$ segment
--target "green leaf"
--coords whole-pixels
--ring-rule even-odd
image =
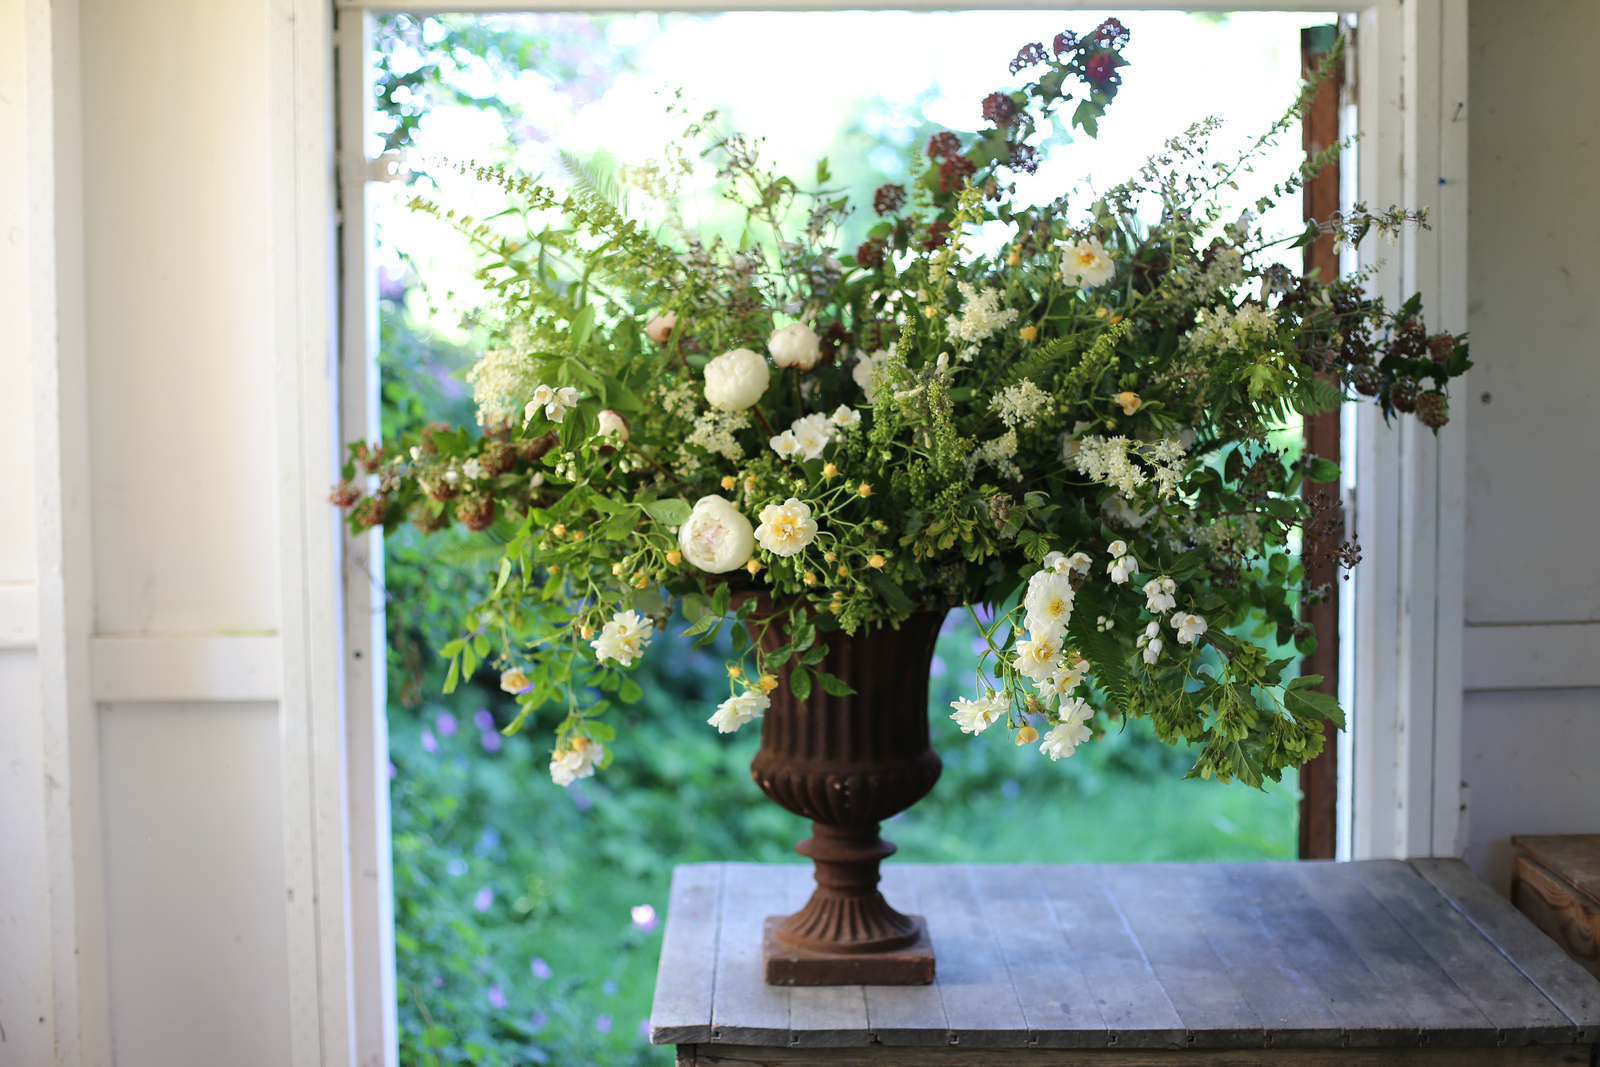
[[[512,563],[510,557],[503,557],[500,563],[498,578],[493,594],[497,597],[508,581],[512,571]]]
[[[589,734],[593,739],[603,742],[615,740],[616,732],[614,726],[605,722],[588,719],[586,723],[586,728]]]
[[[774,669],[781,667],[788,661],[796,650],[793,644],[787,644],[768,654],[764,658],[764,663],[767,668]]]
[[[1306,481],[1317,483],[1326,483],[1338,481],[1340,474],[1339,464],[1319,456],[1313,458],[1307,468],[1306,475]]]
[[[479,659],[474,649],[470,646],[463,650],[461,661],[461,678],[470,679],[476,671]]]
[[[748,632],[745,627],[738,625],[734,625],[731,629],[731,639],[732,651],[737,654],[743,651],[748,641]]]
[[[624,677],[619,693],[619,698],[622,702],[630,704],[635,703],[643,697],[642,687],[630,677]]]
[[[581,349],[588,340],[593,330],[595,322],[595,309],[593,305],[587,305],[574,316],[569,333],[574,350]]]
[[[687,522],[692,514],[692,509],[689,504],[679,498],[666,498],[649,502],[641,505],[643,509],[652,519],[670,526],[680,526]]]
[[[803,652],[810,648],[816,639],[816,628],[810,622],[802,621],[793,628],[791,643],[795,652]]]
[[[818,645],[812,647],[801,657],[800,662],[804,665],[810,666],[820,662],[826,658],[828,650],[827,645]]]
[[[452,658],[445,682],[443,688],[443,692],[447,694],[454,692],[458,684],[460,672],[460,664],[458,659]]]
[[[797,699],[803,701],[809,698],[812,687],[812,679],[810,673],[803,668],[796,667],[790,677],[790,690]]]
[[[716,615],[721,616],[727,613],[731,597],[731,590],[728,584],[724,583],[717,586],[712,598],[712,610]]]
[[[474,636],[472,644],[472,648],[477,657],[481,659],[487,658],[490,650],[490,642],[486,635],[481,633]]]
[[[692,636],[706,632],[723,621],[721,616],[710,613],[705,613],[683,632],[682,636]]]
[[[883,599],[887,605],[897,612],[908,615],[915,611],[915,605],[900,586],[880,571],[873,570],[869,576],[870,583]]]
[[[856,691],[842,680],[826,672],[818,671],[816,675],[816,680],[827,694],[834,696],[842,696],[853,695]]]

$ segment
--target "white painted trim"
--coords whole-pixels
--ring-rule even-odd
[[[93,564],[90,524],[90,451],[85,300],[80,29],[78,0],[24,0],[26,149],[18,163],[26,169],[29,314],[27,329],[33,396],[37,570],[37,635],[47,819],[55,1063],[77,1067],[111,1067],[111,1045],[97,718],[89,690],[89,634],[92,624]]]
[[[1600,621],[1495,624],[1467,624],[1464,635],[1464,690],[1470,691],[1515,690],[1600,687]]]
[[[170,701],[182,702],[275,701],[281,696],[279,641],[276,635],[228,636],[126,635],[94,635],[90,640],[91,684],[93,699],[99,703]]]
[[[348,754],[350,867],[353,873],[351,914],[355,1003],[353,1025],[357,1062],[362,1066],[399,1063],[395,965],[392,847],[389,802],[384,554],[381,530],[355,536],[345,530],[343,536],[343,611],[346,679],[345,714]],[[341,280],[339,396],[340,442],[381,439],[377,277],[372,254],[376,235],[367,184],[373,173],[365,164],[370,132],[375,71],[371,62],[373,15],[348,9],[337,14]]]
[[[417,3],[404,0],[336,0],[337,9],[418,13],[470,12],[479,13],[552,12],[622,13],[644,11],[671,11],[678,12],[890,10],[915,11],[981,10],[1116,11],[1176,10],[1181,11],[1277,11],[1332,12],[1340,7],[1322,0],[1149,0],[1145,2],[1114,0],[897,0],[768,0],[758,3],[739,3],[734,0],[677,0],[667,5],[625,0],[543,0],[529,3],[509,3],[504,0],[448,0],[444,2]]]
[[[39,604],[37,583],[30,582],[0,583],[0,649],[29,649],[37,647],[39,636]]]
[[[1359,571],[1354,607],[1356,687],[1353,704],[1351,850],[1353,858],[1460,854],[1461,692],[1465,474],[1465,385],[1458,383],[1454,419],[1436,438],[1413,419],[1386,426],[1373,405],[1363,405],[1357,416],[1357,536],[1368,551]],[[1466,0],[1385,0],[1361,12],[1358,45],[1360,114],[1363,131],[1358,195],[1373,207],[1430,205],[1430,231],[1408,230],[1392,248],[1376,243],[1362,252],[1362,265],[1382,263],[1371,288],[1394,306],[1420,290],[1430,328],[1462,332],[1466,325]]]
[[[276,428],[282,742],[290,1056],[295,1067],[354,1063],[349,869],[346,824],[349,805],[346,782],[337,516],[326,500],[336,473],[337,273],[332,10],[317,0],[268,0],[270,102],[266,157],[272,169],[271,316]]]

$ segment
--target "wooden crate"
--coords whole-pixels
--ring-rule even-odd
[[[1513,840],[1512,902],[1554,940],[1578,963],[1600,978],[1600,835],[1514,836]]]

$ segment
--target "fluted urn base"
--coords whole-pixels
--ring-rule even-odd
[[[794,698],[787,683],[796,661],[789,660],[762,724],[762,745],[750,769],[759,788],[783,807],[812,820],[812,835],[795,848],[815,863],[816,890],[800,912],[767,920],[764,940],[767,983],[797,985],[870,984],[924,984],[933,980],[933,953],[922,921],[893,909],[878,890],[880,862],[896,849],[879,836],[880,821],[912,805],[934,787],[941,766],[929,743],[927,708],[928,669],[943,613],[919,612],[896,628],[875,627],[850,635],[827,633],[828,652],[817,668],[843,679],[855,692],[835,697],[816,684],[805,701]],[[760,635],[764,645],[779,646],[788,639],[774,627]]]

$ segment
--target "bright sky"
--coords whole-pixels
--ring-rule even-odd
[[[926,13],[836,12],[612,16],[604,39],[632,55],[634,69],[621,74],[600,98],[577,105],[551,80],[532,70],[498,89],[502,96],[523,103],[550,137],[524,145],[513,163],[528,173],[555,173],[557,148],[585,155],[605,150],[621,162],[638,163],[659,155],[662,143],[681,132],[684,120],[664,115],[666,93],[681,87],[690,114],[718,108],[731,129],[767,139],[765,157],[783,172],[807,179],[849,126],[909,132],[927,121],[965,131],[982,126],[978,102],[991,91],[1023,84],[1029,74],[1009,75],[1007,64],[1025,42],[1048,42],[1064,28],[1087,33],[1107,13],[1016,11]],[[1294,100],[1300,70],[1299,29],[1335,21],[1331,13],[1246,13],[1227,16],[1125,11],[1114,13],[1132,31],[1122,89],[1093,141],[1080,133],[1071,144],[1056,147],[1037,175],[1018,177],[1018,197],[1043,202],[1075,186],[1100,191],[1125,179],[1169,137],[1208,115],[1226,120],[1218,145],[1242,148]],[[433,323],[446,333],[474,300],[464,250],[437,223],[403,209],[409,191],[388,185],[375,197],[383,263],[397,271],[396,247],[409,251],[435,295],[457,294]],[[439,108],[422,120],[415,155],[504,161],[513,147],[499,121],[475,108]],[[1297,129],[1242,184],[1237,205],[1242,209],[1301,161],[1300,137]],[[493,190],[445,175],[440,187],[413,190],[480,214],[495,209]],[[1301,227],[1298,195],[1262,221],[1268,231],[1295,232]],[[886,170],[900,162],[891,154],[873,161]]]

